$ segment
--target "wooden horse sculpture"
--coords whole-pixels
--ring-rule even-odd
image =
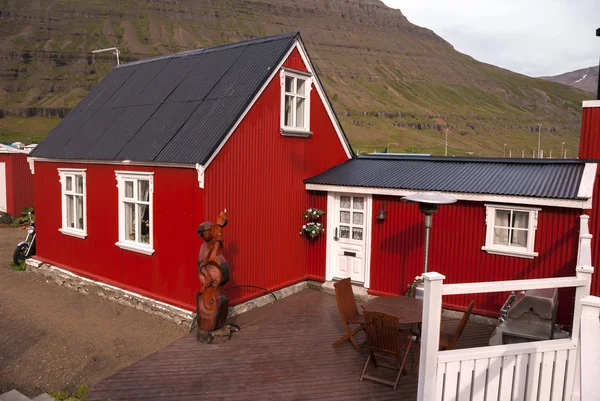
[[[223,243],[222,228],[226,226],[228,222],[225,209],[218,216],[215,224],[211,222],[203,222],[198,229],[198,236],[204,240],[199,252],[198,269],[198,275],[201,285],[200,291],[201,296],[198,302],[198,340],[205,342],[211,342],[211,332],[222,328],[227,317],[229,299],[221,293],[223,286],[229,281],[229,266],[222,254]]]

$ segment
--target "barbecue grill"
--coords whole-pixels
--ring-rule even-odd
[[[549,288],[524,291],[517,293],[513,291],[501,309],[500,322],[489,341],[489,345],[496,345],[555,339],[556,338],[569,338],[569,333],[559,328],[556,324],[556,315],[558,307],[558,289]]]

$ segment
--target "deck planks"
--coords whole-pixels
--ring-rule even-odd
[[[241,326],[241,331],[234,334],[232,340],[225,344],[207,345],[198,343],[193,335],[186,336],[96,384],[90,391],[88,401],[125,400],[195,400],[201,399],[220,400],[314,400],[319,399],[342,400],[416,400],[418,374],[410,374],[401,378],[397,389],[369,381],[358,381],[367,355],[366,344],[362,344],[360,354],[348,343],[333,348],[331,344],[345,333],[338,314],[334,296],[313,290],[305,290],[269,305],[255,309],[229,320]],[[470,322],[457,346],[477,346],[486,345],[494,326]],[[394,376],[394,372],[381,368],[376,370],[370,367],[370,373]],[[449,328],[455,327],[458,321],[443,319]],[[356,336],[359,345],[365,341],[364,332]]]

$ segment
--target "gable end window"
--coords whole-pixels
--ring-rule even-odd
[[[313,133],[310,131],[310,93],[312,89],[312,78],[311,74],[299,71],[283,68],[280,75],[281,81],[281,134],[287,136],[309,136]]]
[[[540,209],[534,208],[506,206],[500,205],[486,205],[486,243],[481,249],[489,253],[495,254],[528,258],[538,257],[538,253],[534,251],[535,234],[537,227],[537,221],[538,213]]]
[[[62,220],[62,227],[58,230],[64,234],[81,238],[86,238],[87,234],[86,203],[86,169],[58,169],[59,178],[61,185],[61,198]]]
[[[149,255],[154,254],[153,243],[153,173],[141,172],[115,171],[116,176],[118,191],[119,225],[119,241],[115,244],[120,248]]]

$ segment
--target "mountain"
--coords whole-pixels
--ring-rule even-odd
[[[592,67],[586,68],[554,76],[544,77],[540,77],[543,79],[568,85],[591,93],[595,95],[598,89],[599,69],[598,65]]]
[[[115,56],[109,53],[91,54],[91,50],[119,46],[122,62],[285,32],[300,31],[340,120],[355,149],[363,151],[390,146],[392,152],[421,152],[443,154],[444,138],[448,132],[449,154],[467,154],[497,156],[514,151],[513,155],[529,154],[537,148],[538,124],[542,124],[542,147],[559,155],[563,141],[570,156],[577,152],[582,100],[591,97],[587,93],[558,83],[532,78],[480,62],[458,51],[431,30],[414,25],[398,10],[389,8],[377,0],[144,0],[1,0],[0,5],[0,117],[0,142],[21,134],[32,140],[42,136],[115,65]]]

